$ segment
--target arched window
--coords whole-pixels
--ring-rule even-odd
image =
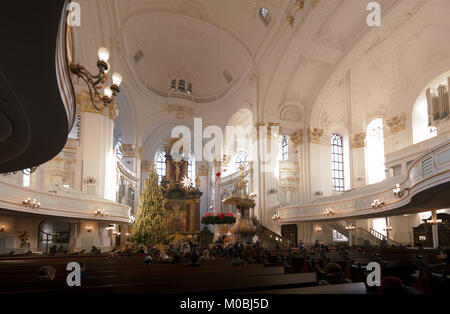
[[[385,180],[385,168],[384,145],[383,119],[374,119],[368,126],[367,129],[367,139],[366,160],[367,184],[374,184]]]
[[[385,236],[387,236],[387,232],[386,228],[387,226],[386,222],[386,218],[377,218],[379,219],[374,219],[372,222],[372,228],[376,231],[380,233]]]
[[[165,152],[163,151],[159,151],[161,152],[157,153],[156,160],[156,168],[159,180],[159,184],[160,183],[162,182],[162,178],[166,175],[166,161]]]
[[[289,161],[288,160],[289,144],[289,137],[287,136],[280,136],[280,161],[285,162]]]
[[[428,123],[428,113],[427,102],[425,98],[420,101],[418,101],[414,107],[412,121],[413,119],[413,143],[416,144],[429,139],[433,137],[437,136],[437,129],[432,126],[430,127]]]
[[[343,140],[343,136],[336,134],[332,134],[331,139],[332,166],[333,191],[342,192],[345,190],[344,177],[344,161]]]
[[[248,164],[248,153],[245,151],[239,151],[236,156],[235,161],[235,166],[237,170],[242,164],[244,164],[246,168]]]
[[[184,94],[185,90],[185,80],[179,80],[179,92],[183,92]]]
[[[261,8],[259,11],[260,16],[266,27],[270,24],[271,20],[271,16],[267,8]]]
[[[29,173],[23,173],[23,186],[26,187],[30,187],[31,183],[31,174]]]

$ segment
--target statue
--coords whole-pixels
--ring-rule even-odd
[[[200,179],[198,176],[195,180],[195,185],[196,189],[198,189],[199,191],[200,187],[200,183],[201,185]]]
[[[175,181],[177,182],[181,180],[180,176],[181,174],[181,170],[180,168],[181,162],[175,162],[176,171],[175,172]]]

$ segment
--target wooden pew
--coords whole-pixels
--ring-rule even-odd
[[[316,286],[300,288],[289,289],[269,290],[253,292],[249,292],[249,294],[260,294],[271,295],[286,294],[290,295],[313,294],[349,294],[353,295],[360,294],[369,294],[364,283],[349,283],[351,284],[330,285],[320,286]]]

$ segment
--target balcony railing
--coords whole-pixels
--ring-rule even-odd
[[[65,193],[61,191],[57,193],[43,192],[8,183],[4,182],[0,182],[0,208],[18,212],[55,216],[62,217],[100,220],[114,222],[129,222],[130,207],[128,206],[105,200],[89,195],[84,195],[80,192]],[[24,207],[23,202],[26,198],[36,199],[40,204],[39,208]],[[94,216],[95,211],[99,209],[109,214],[103,217]]]
[[[381,183],[361,188],[344,195],[321,199],[320,202],[304,205],[292,206],[284,207],[279,209],[279,214],[281,218],[280,223],[288,223],[318,221],[341,220],[356,218],[370,218],[381,216],[388,211],[390,215],[395,215],[395,210],[408,206],[414,196],[430,188],[450,182],[450,139],[446,141],[425,152],[414,161],[410,165],[405,176],[398,178],[391,178]],[[394,187],[398,183],[404,194],[400,197],[396,197],[393,192]],[[331,207],[335,213],[331,216],[324,216],[323,213]],[[372,207],[374,200],[378,200],[383,204],[377,208]]]

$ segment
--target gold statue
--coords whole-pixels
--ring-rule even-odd
[[[175,172],[175,181],[178,182],[181,180],[180,175],[181,175],[181,171],[180,167],[182,163],[180,162],[175,162],[176,171]]]
[[[173,138],[169,136],[165,136],[162,142],[162,145],[164,149],[164,151],[168,154],[170,153],[172,148],[175,143],[181,139],[182,138]],[[183,149],[183,147],[180,148]]]
[[[196,189],[198,189],[199,191],[200,187],[201,182],[199,177],[198,176],[195,180],[195,185]]]

